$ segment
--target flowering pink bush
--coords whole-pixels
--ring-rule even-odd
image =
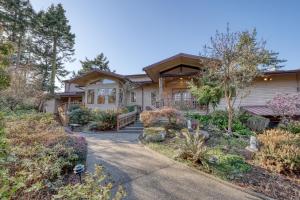
[[[268,102],[268,105],[272,110],[275,114],[283,118],[287,117],[290,118],[294,116],[299,108],[296,106],[300,104],[300,95],[298,94],[277,94],[272,100]]]

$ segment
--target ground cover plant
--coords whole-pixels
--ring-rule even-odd
[[[13,115],[4,117],[5,124],[1,124],[6,128],[4,129],[0,127],[0,143],[1,147],[0,158],[0,199],[52,199],[54,195],[65,194],[66,188],[76,192],[78,188],[88,191],[88,189],[93,183],[90,175],[87,175],[87,179],[84,179],[84,184],[79,186],[78,179],[73,176],[73,167],[79,163],[85,163],[87,150],[87,145],[85,139],[81,137],[67,134],[61,126],[54,120],[53,115],[40,113],[34,113],[17,116]],[[109,192],[112,188],[108,185],[104,185],[98,189]],[[94,192],[101,199],[110,199],[106,195],[100,196],[100,193]],[[63,196],[55,196],[58,199],[67,199]],[[71,198],[79,199],[75,195]]]

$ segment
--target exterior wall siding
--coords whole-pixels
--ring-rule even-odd
[[[297,89],[298,85],[297,78],[295,74],[284,74],[279,75],[272,75],[272,81],[265,81],[261,78],[256,80],[253,85],[253,86],[248,89],[249,93],[246,97],[242,98],[237,98],[235,105],[236,109],[241,106],[252,105],[266,105],[267,101],[271,100],[276,94],[281,93],[297,93]],[[88,108],[105,110],[108,109],[117,109],[119,106],[119,90],[121,87],[117,80],[115,84],[94,84],[84,87],[85,95],[83,99],[84,103]],[[136,102],[131,102],[131,95],[127,93],[127,105],[140,105],[144,110],[147,106],[151,106],[151,92],[156,92],[158,98],[158,84],[152,83],[154,84],[148,84],[137,88],[132,91],[136,93]],[[101,88],[116,88],[116,104],[97,104],[97,89]],[[172,89],[187,88],[187,84],[183,81],[176,79],[170,82],[164,82],[163,94],[164,98],[168,98],[172,97]],[[94,104],[87,104],[87,90],[94,89],[95,91],[95,95]],[[216,109],[226,109],[226,103],[223,98],[220,103]],[[70,91],[83,91],[73,85],[74,84],[70,85]],[[100,78],[106,78],[105,76]]]
[[[244,98],[238,97],[235,104],[235,108],[237,108],[241,106],[260,105],[266,105],[268,101],[275,97],[278,93],[282,93],[293,94],[297,93],[297,82],[296,75],[292,74],[288,75],[278,75],[272,76],[272,80],[270,81],[265,81],[261,78],[254,82],[253,86],[249,88],[249,94],[245,97]],[[220,103],[217,108],[218,109],[226,109],[226,104],[225,99],[222,99]]]

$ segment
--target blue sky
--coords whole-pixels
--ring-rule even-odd
[[[76,61],[66,65],[66,69],[77,71],[80,67],[79,61],[86,57],[91,58],[102,52],[109,58],[111,68],[121,74],[128,74],[141,73],[143,67],[181,52],[198,55],[203,48],[214,34],[216,30],[224,31],[228,22],[232,31],[236,31],[257,28],[259,38],[267,39],[267,47],[280,53],[280,58],[289,60],[285,63],[286,69],[293,69],[300,68],[300,1],[268,0],[194,0],[96,0],[30,0],[36,10],[45,9],[52,3],[62,3],[76,37],[75,54]]]

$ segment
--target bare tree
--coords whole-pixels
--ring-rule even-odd
[[[256,77],[260,76],[261,72],[270,68],[279,68],[278,63],[284,62],[284,60],[278,60],[277,55],[279,54],[266,49],[266,41],[263,40],[257,41],[257,33],[255,29],[251,31],[231,32],[228,25],[225,33],[216,32],[215,36],[211,38],[210,45],[204,47],[204,52],[205,56],[212,58],[211,62],[215,63],[215,67],[210,67],[206,69],[210,77],[217,81],[222,88],[223,94],[226,102],[228,114],[228,126],[227,130],[229,134],[232,132],[232,123],[234,116],[234,105],[237,98],[246,95],[246,88],[248,88]]]

